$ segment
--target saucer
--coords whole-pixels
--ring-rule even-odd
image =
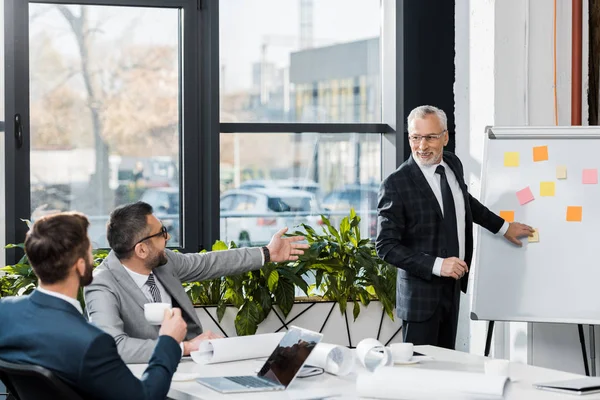
[[[414,357],[410,359],[405,361],[395,360],[392,362],[396,365],[410,365],[419,363],[422,360],[418,359],[415,359]]]

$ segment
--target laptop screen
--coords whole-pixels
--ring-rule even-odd
[[[314,348],[321,340],[322,334],[291,326],[276,348],[258,373],[258,376],[278,383],[287,387],[293,380]]]

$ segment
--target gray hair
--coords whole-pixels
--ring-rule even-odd
[[[434,106],[428,105],[423,105],[413,109],[410,113],[407,119],[407,126],[409,134],[414,132],[414,119],[423,119],[427,116],[432,114],[436,115],[441,124],[443,129],[447,131],[447,117],[444,111]]]

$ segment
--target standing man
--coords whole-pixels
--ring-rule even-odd
[[[215,252],[182,254],[165,249],[170,235],[160,221],[154,216],[152,207],[143,201],[119,207],[112,212],[107,227],[107,238],[112,251],[94,273],[94,282],[85,289],[85,299],[90,321],[111,335],[115,339],[120,356],[128,363],[146,363],[151,355],[158,336],[159,328],[147,322],[144,316],[144,303],[165,302],[181,308],[183,317],[188,325],[187,340],[182,343],[182,354],[187,355],[198,349],[200,341],[221,337],[209,331],[203,333],[201,324],[193,306],[183,287],[181,282],[193,282],[242,273],[260,268],[268,261],[280,262],[297,259],[310,245],[297,243],[305,238],[300,236],[282,237],[287,228],[281,230],[275,234],[268,245],[261,248],[245,248]]]
[[[408,117],[408,136],[412,154],[399,168],[383,181],[379,192],[378,213],[378,234],[376,242],[377,253],[385,261],[399,268],[397,280],[397,314],[403,321],[403,340],[418,345],[432,345],[454,349],[459,313],[460,291],[467,292],[468,274],[473,252],[473,222],[519,246],[523,245],[519,238],[531,235],[534,231],[531,227],[517,222],[508,223],[492,212],[469,194],[463,176],[463,167],[459,159],[452,153],[443,151],[448,142],[447,117],[443,111],[433,106],[420,106],[411,111]]]
[[[87,235],[88,221],[84,215],[77,213],[62,213],[40,217],[33,225],[25,239],[25,250],[31,265],[39,281],[38,288],[30,295],[0,299],[0,319],[3,323],[0,332],[0,358],[8,362],[38,365],[50,370],[86,399],[165,399],[174,373],[181,358],[180,344],[186,334],[186,326],[179,309],[174,309],[173,314],[166,312],[152,356],[141,380],[137,379],[119,356],[115,343],[112,337],[86,321],[77,298],[79,287],[88,285],[92,280],[93,261],[90,241]]]

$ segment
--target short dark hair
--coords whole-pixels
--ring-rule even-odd
[[[151,205],[141,201],[124,205],[117,207],[110,215],[109,221],[107,225],[107,238],[108,242],[118,259],[128,259],[133,253],[133,249],[136,243],[142,238],[147,235],[149,228],[147,222],[147,216],[153,214],[153,209]]]
[[[26,236],[25,245],[25,251],[34,272],[42,283],[53,284],[65,280],[71,267],[76,263],[79,258],[87,259],[90,243],[87,233],[89,222],[86,216],[77,212],[63,212],[55,214],[44,216],[34,222]]]

